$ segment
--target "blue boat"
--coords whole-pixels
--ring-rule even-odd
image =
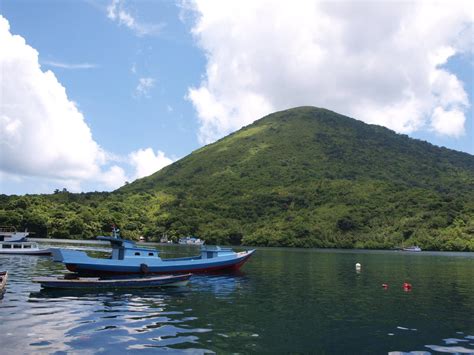
[[[185,286],[192,274],[183,274],[181,275],[170,275],[151,277],[125,278],[104,279],[87,277],[70,278],[60,277],[41,277],[33,278],[32,282],[39,283],[45,288],[66,289],[98,289],[111,288],[113,289],[124,288],[128,289],[133,288],[144,288],[178,286]]]
[[[69,271],[81,274],[161,274],[210,272],[226,270],[237,270],[248,260],[255,250],[236,252],[229,248],[213,247],[202,247],[199,255],[191,257],[167,259],[162,259],[159,255],[159,250],[137,246],[134,242],[122,239],[115,232],[112,237],[101,236],[96,239],[109,241],[112,246],[111,257],[107,259],[90,257],[85,252],[68,249],[51,249],[54,261],[63,263]]]

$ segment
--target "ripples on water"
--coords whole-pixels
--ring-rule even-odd
[[[204,276],[193,276],[191,285],[184,287],[143,290],[132,290],[134,292],[77,290],[57,290],[41,289],[40,286],[31,282],[32,277],[40,276],[59,275],[64,273],[62,265],[54,263],[47,257],[15,256],[0,256],[0,269],[10,269],[8,287],[0,304],[0,338],[3,351],[7,351],[15,354],[36,351],[48,353],[78,351],[82,353],[110,352],[118,350],[137,350],[156,349],[200,353],[214,352],[198,343],[203,334],[212,332],[212,322],[200,327],[195,324],[197,319],[193,314],[194,305],[188,299],[191,294],[199,294],[212,305],[212,299],[227,299],[245,283],[245,277],[241,273]],[[209,292],[213,297],[209,299]]]
[[[166,350],[175,353],[244,352],[382,353],[399,354],[474,353],[474,303],[473,256],[468,254],[466,258],[428,258],[390,254],[278,250],[259,250],[240,273],[203,276],[193,276],[189,286],[128,292],[107,291],[45,290],[30,281],[32,277],[64,274],[64,267],[47,257],[15,256],[0,256],[0,270],[8,269],[10,273],[8,286],[0,307],[0,353],[106,353]],[[413,292],[403,292],[400,286],[405,280],[414,284]],[[362,271],[358,274],[354,268],[355,262],[362,262]],[[388,282],[390,286],[386,291],[380,287],[382,282]]]

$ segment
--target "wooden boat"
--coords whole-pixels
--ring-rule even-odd
[[[107,288],[111,289],[124,288],[128,289],[133,288],[147,288],[177,286],[183,286],[187,284],[192,274],[185,274],[181,275],[168,275],[151,277],[123,278],[102,279],[97,277],[80,277],[76,278],[58,277],[41,277],[33,278],[32,282],[39,283],[45,288],[66,289],[102,289]]]
[[[235,252],[231,249],[227,248],[213,247],[202,247],[200,255],[185,258],[165,259],[160,258],[159,254],[159,250],[136,246],[134,242],[122,239],[115,234],[111,237],[97,237],[101,240],[106,240],[110,242],[112,246],[112,253],[110,259],[89,257],[85,252],[67,249],[52,249],[53,257],[54,261],[60,262],[64,264],[68,270],[76,273],[93,275],[102,274],[161,274],[205,272],[225,270],[237,270],[248,260],[255,250],[249,250],[241,252]]]
[[[40,248],[36,242],[0,242],[0,254],[19,255],[17,254],[26,255],[51,255],[51,249],[44,249]]]
[[[8,272],[6,271],[2,271],[4,272],[0,272],[0,292],[1,294],[4,290],[5,289],[8,277]]]
[[[44,249],[40,248],[36,242],[0,242],[0,254],[19,255],[17,254],[24,255],[51,255],[51,249]]]

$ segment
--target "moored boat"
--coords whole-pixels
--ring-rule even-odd
[[[8,272],[6,271],[2,271],[4,272],[0,272],[0,292],[1,294],[4,290],[5,289],[8,277]]]
[[[105,289],[103,288],[111,289],[124,288],[128,289],[133,288],[175,287],[182,286],[187,284],[192,274],[183,274],[181,275],[170,275],[150,277],[124,278],[103,279],[96,277],[79,277],[75,278],[59,277],[38,277],[31,280],[35,283],[39,283],[43,288],[68,289]]]
[[[17,255],[51,255],[51,249],[46,249],[40,248],[36,242],[0,242],[0,254]]]
[[[408,247],[402,248],[403,251],[417,252],[421,252],[423,250],[418,246],[410,246]]]
[[[0,227],[0,242],[19,242],[26,241],[26,239],[29,234],[30,233],[26,230],[23,232],[19,232],[13,227]]]
[[[110,242],[112,246],[112,250],[111,257],[107,259],[90,257],[84,252],[73,250],[52,248],[54,262],[55,261],[63,263],[69,271],[75,272],[81,274],[162,274],[208,272],[226,270],[237,270],[248,260],[255,250],[250,250],[239,252],[234,252],[231,248],[211,247],[202,247],[200,255],[182,258],[163,259],[159,256],[160,250],[136,246],[134,242],[119,238],[114,232],[114,237],[97,237],[101,240],[106,240]]]
[[[191,237],[187,236],[189,237],[180,238],[178,242],[181,245],[204,245],[205,242],[199,238],[193,237]]]

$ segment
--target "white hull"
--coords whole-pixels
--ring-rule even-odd
[[[9,255],[51,255],[50,249],[43,249],[39,248],[37,243],[33,242],[0,242],[0,254]]]

